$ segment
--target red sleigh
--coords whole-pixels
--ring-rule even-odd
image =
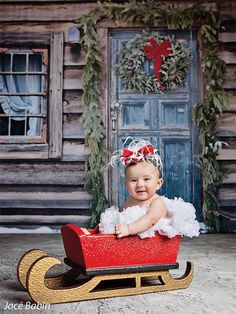
[[[18,277],[20,282],[27,290],[34,301],[42,303],[60,303],[102,298],[146,293],[186,288],[188,287],[192,280],[193,274],[193,264],[187,261],[187,267],[185,273],[182,277],[173,279],[168,271],[172,269],[177,269],[179,265],[176,261],[180,242],[180,236],[169,238],[156,233],[155,237],[142,239],[137,236],[131,236],[119,239],[114,235],[108,234],[99,234],[96,229],[87,229],[81,228],[75,225],[70,224],[62,227],[61,231],[66,255],[64,262],[72,268],[64,274],[52,277],[46,277],[47,271],[53,266],[62,263],[57,259],[49,256],[44,252],[40,250],[32,250],[23,255],[18,264]]]

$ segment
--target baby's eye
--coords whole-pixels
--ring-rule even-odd
[[[138,180],[132,179],[131,178],[130,182],[136,182]]]
[[[148,181],[150,180],[150,178],[146,178],[143,180]]]

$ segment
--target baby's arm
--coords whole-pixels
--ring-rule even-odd
[[[144,216],[141,217],[133,223],[129,224],[124,224],[116,225],[115,230],[118,238],[119,238],[130,235],[134,235],[143,232],[151,227],[156,224],[157,221],[162,217],[166,216],[167,212],[167,210],[164,201],[160,198],[158,197],[152,201],[147,212]]]

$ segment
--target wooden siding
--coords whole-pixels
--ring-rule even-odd
[[[236,78],[236,31],[235,25],[236,11],[236,3],[233,1],[221,1],[218,5],[222,20],[222,24],[224,28],[219,35],[219,39],[221,43],[219,56],[226,62],[226,69],[224,88],[231,96],[230,107],[225,109],[217,127],[217,131],[220,139],[228,144],[228,146],[224,145],[219,152],[218,158],[225,172],[225,175],[223,181],[218,190],[218,197],[220,205],[220,211],[222,214],[231,224],[232,229],[235,230],[236,228],[235,220],[236,216]]]
[[[38,33],[49,32],[63,32],[64,41],[63,46],[64,53],[63,60],[59,60],[63,69],[63,81],[58,78],[57,86],[62,86],[59,91],[62,101],[61,112],[57,112],[58,122],[58,129],[54,132],[62,131],[62,143],[51,153],[51,157],[62,156],[56,162],[42,159],[47,157],[47,148],[37,151],[38,146],[30,146],[25,150],[26,146],[22,146],[22,150],[15,153],[18,147],[12,147],[5,155],[15,160],[1,162],[0,176],[1,222],[7,224],[20,224],[24,223],[33,224],[61,224],[69,222],[74,222],[84,224],[88,223],[90,215],[90,206],[91,198],[84,191],[84,183],[86,179],[86,169],[85,164],[89,156],[89,151],[84,142],[84,130],[81,120],[83,109],[81,105],[82,89],[83,84],[82,77],[85,64],[85,57],[84,52],[80,50],[78,45],[68,43],[67,33],[70,28],[75,25],[73,21],[98,5],[93,1],[44,1],[20,1],[2,0],[0,4],[0,32],[17,32],[20,40],[21,34],[32,32]],[[220,150],[218,158],[228,173],[219,189],[219,199],[222,211],[232,213],[236,208],[236,193],[235,189],[236,179],[236,90],[235,82],[236,62],[236,51],[235,47],[236,33],[233,21],[236,16],[236,6],[234,1],[218,1],[217,5],[223,20],[223,29],[219,36],[221,47],[219,55],[226,63],[227,67],[224,88],[232,95],[231,102],[231,107],[225,110],[218,124],[217,129],[218,134],[223,141],[229,143],[229,147],[225,146]],[[99,31],[101,42],[101,47],[106,63],[107,53],[107,27],[116,27],[115,23],[105,21]],[[33,161],[20,160],[30,155],[32,150],[38,153]],[[105,102],[107,97],[106,81],[106,75],[102,85]],[[106,109],[105,104],[102,110],[105,123]],[[105,74],[109,71],[105,63]],[[30,43],[32,38],[28,38]]]
[[[60,94],[54,96],[62,101],[61,111],[56,111],[52,116],[58,126],[53,130],[54,140],[59,136],[58,132],[62,132],[62,141],[50,154],[51,158],[60,157],[57,162],[39,160],[48,157],[47,147],[36,154],[38,147],[30,147],[25,151],[26,146],[22,147],[22,151],[16,153],[18,147],[11,147],[10,151],[6,152],[6,157],[15,158],[16,162],[12,161],[1,163],[0,178],[1,220],[1,224],[31,224],[35,225],[40,224],[60,225],[66,223],[77,223],[81,225],[88,225],[91,213],[90,204],[92,199],[84,190],[84,185],[86,178],[85,163],[89,156],[88,148],[84,144],[84,129],[81,122],[81,116],[83,112],[81,105],[82,89],[82,76],[85,63],[85,55],[78,45],[67,43],[67,32],[74,25],[73,20],[90,10],[91,5],[77,3],[64,5],[54,3],[49,5],[23,4],[18,2],[18,13],[16,17],[11,3],[1,4],[0,17],[1,24],[0,31],[5,32],[18,32],[20,41],[21,34],[32,32],[41,33],[46,32],[63,33],[63,46],[61,47],[61,38],[58,34],[57,46],[51,53],[51,58],[57,58],[56,66],[61,65],[51,71],[51,87]],[[21,158],[27,158],[27,150],[30,157],[33,149],[35,156],[35,161],[19,162]],[[63,49],[63,60],[60,59],[60,49]],[[63,72],[56,73],[61,66]],[[50,99],[50,103],[54,103],[54,99]],[[28,38],[30,44],[33,38]],[[3,17],[7,14],[7,18]]]

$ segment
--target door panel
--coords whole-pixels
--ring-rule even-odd
[[[125,130],[142,129],[149,129],[150,121],[150,114],[151,112],[150,107],[150,103],[147,101],[137,101],[129,100],[131,101],[123,102],[121,106],[121,111],[119,123],[118,127],[122,130],[127,129]]]
[[[186,139],[178,140],[180,139],[162,139],[162,146],[164,149],[164,160],[168,160],[164,164],[163,174],[165,182],[162,189],[162,194],[166,195],[170,198],[179,197],[183,197],[185,201],[191,202],[191,181],[190,168],[191,164],[190,157],[190,141]]]
[[[161,102],[160,107],[160,121],[159,119],[161,129],[169,128],[188,129],[189,129],[189,122],[188,105],[190,105],[186,102],[176,102],[172,101],[174,102]]]
[[[116,74],[115,66],[118,62],[119,51],[125,43],[136,35],[138,31],[123,30],[110,32],[110,56],[111,66],[110,77],[109,108],[110,126],[109,150],[114,151],[121,148],[127,136],[142,138],[152,143],[159,150],[164,162],[164,185],[160,192],[170,198],[177,197],[181,197],[186,201],[193,202],[195,206],[199,211],[200,189],[200,178],[199,169],[196,163],[198,159],[197,131],[192,122],[192,117],[193,107],[197,102],[198,97],[197,78],[197,59],[196,36],[191,31],[185,32],[170,31],[160,32],[163,35],[173,35],[191,49],[192,57],[192,65],[189,70],[186,80],[186,84],[180,88],[160,94],[151,93],[145,95],[137,92],[128,90],[126,85],[122,81]],[[110,170],[110,175],[109,182],[111,203],[120,206],[124,203],[128,196],[126,189],[124,187],[124,168],[119,170]],[[147,71],[149,68],[149,62],[145,62],[144,67]]]

